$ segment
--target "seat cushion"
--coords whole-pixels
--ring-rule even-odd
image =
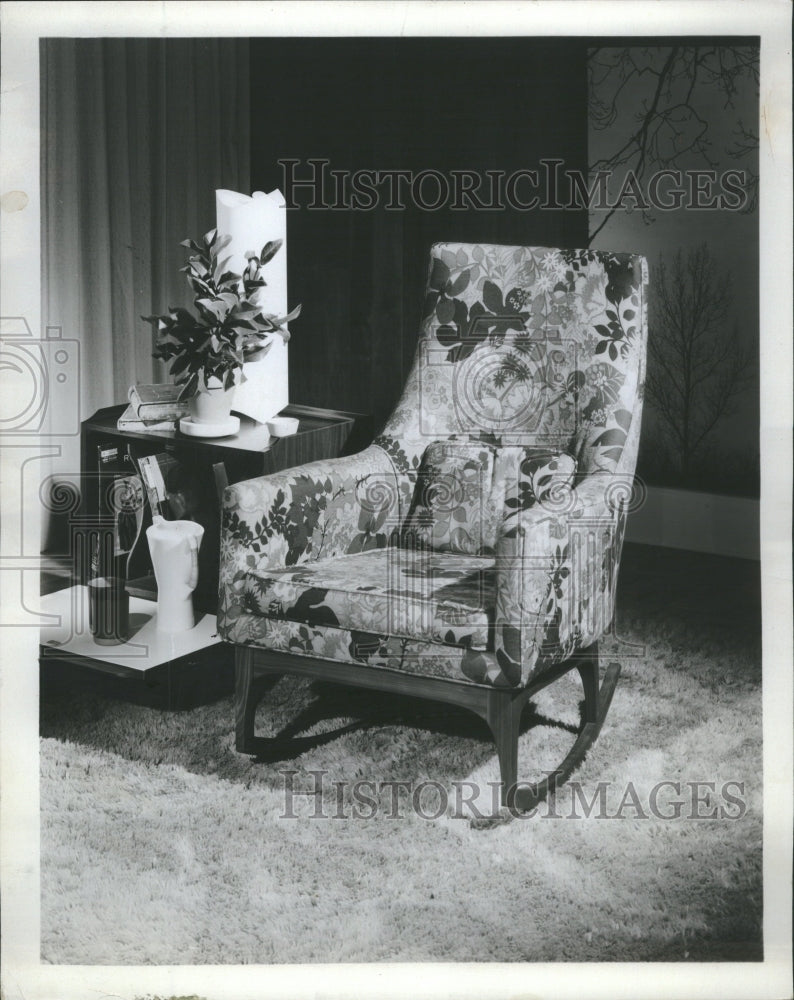
[[[387,547],[269,572],[262,576],[248,574],[245,583],[245,610],[265,617],[438,643],[482,650],[493,649],[494,593],[494,558]]]
[[[520,670],[516,671],[510,661],[491,652],[340,628],[306,624],[285,619],[270,618],[248,611],[249,599],[241,580],[241,603],[229,603],[222,611],[219,628],[225,641],[243,646],[250,646],[269,651],[345,663],[417,676],[442,678],[464,684],[493,687],[518,687],[524,682]]]

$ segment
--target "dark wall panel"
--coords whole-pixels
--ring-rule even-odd
[[[450,180],[452,171],[473,170],[487,184],[486,171],[536,170],[540,158],[560,158],[566,169],[586,170],[587,102],[584,46],[574,39],[293,38],[251,40],[252,184],[255,190],[285,186],[281,159],[299,160],[294,176],[310,178],[309,158],[328,159],[330,170],[437,170]],[[434,211],[417,204],[406,189],[404,209],[387,209],[382,202],[372,210],[309,208],[313,192],[297,188],[289,218],[289,304],[303,303],[303,315],[294,323],[290,352],[290,389],[292,401],[370,412],[379,420],[387,416],[402,386],[413,355],[421,314],[428,248],[433,242],[451,240],[582,247],[587,240],[587,214],[581,210],[451,209],[451,200]],[[433,181],[425,181],[424,200],[438,199]],[[326,204],[334,201],[333,186],[325,192]],[[529,187],[519,187],[520,197],[529,198]]]

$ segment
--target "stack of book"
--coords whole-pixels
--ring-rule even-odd
[[[136,430],[141,431],[162,430],[175,431],[177,420],[189,414],[189,400],[183,397],[184,387],[167,383],[161,384],[136,384],[129,389],[129,405],[118,419],[117,426],[119,430]]]

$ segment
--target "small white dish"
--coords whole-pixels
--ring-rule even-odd
[[[235,416],[230,416],[226,419],[215,422],[199,422],[189,417],[180,418],[179,425],[180,431],[185,435],[202,438],[221,437],[233,435],[239,431],[241,421]]]
[[[293,435],[298,431],[299,425],[299,418],[283,416],[277,416],[267,422],[267,426],[270,433],[273,437],[284,437]]]

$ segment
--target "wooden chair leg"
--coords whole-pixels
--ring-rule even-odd
[[[252,684],[253,680],[253,649],[238,646],[235,650],[235,707],[236,729],[236,748],[238,752],[244,753],[248,752],[254,737],[254,724],[257,701],[253,696]]]
[[[235,692],[236,748],[238,752],[256,757],[260,761],[273,761],[287,759],[331,741],[346,733],[362,729],[368,724],[365,720],[358,720],[324,733],[303,737],[293,735],[294,726],[290,725],[274,736],[257,736],[255,730],[256,709],[262,699],[285,673],[278,659],[268,658],[267,654],[249,647],[235,647]]]
[[[599,657],[597,644],[593,644],[575,664],[581,678],[584,692],[584,723],[573,746],[559,768],[534,785],[523,784],[519,788],[517,770],[519,730],[522,711],[534,688],[518,692],[508,691],[492,691],[488,693],[484,715],[492,732],[497,750],[502,781],[501,804],[521,812],[533,809],[556,787],[565,782],[581,763],[587,751],[598,735],[610,705],[620,672],[620,664],[610,663],[606,670],[603,682],[599,685]]]
[[[255,736],[255,717],[257,706],[269,689],[279,680],[283,673],[272,669],[264,669],[255,663],[256,651],[249,647],[235,647],[235,706],[236,728],[236,750],[242,753],[255,754],[259,752],[263,743],[262,739]]]
[[[599,687],[598,680],[599,675],[597,649],[590,648],[594,653],[589,659],[577,664],[585,690],[585,721],[573,746],[560,766],[533,788],[525,787],[519,788],[509,805],[519,811],[528,811],[536,807],[549,793],[569,779],[571,775],[581,764],[588,750],[598,736],[611,703],[620,673],[620,665],[614,662],[609,664],[605,672],[604,679]]]
[[[527,692],[501,691],[496,690],[488,692],[485,718],[494,737],[500,767],[501,789],[500,797],[502,806],[510,804],[518,779],[518,742],[522,712],[529,696]]]
[[[594,643],[586,650],[581,659],[577,657],[576,664],[583,685],[585,705],[584,710],[584,718],[585,724],[597,722],[599,706],[599,661],[598,644]]]

